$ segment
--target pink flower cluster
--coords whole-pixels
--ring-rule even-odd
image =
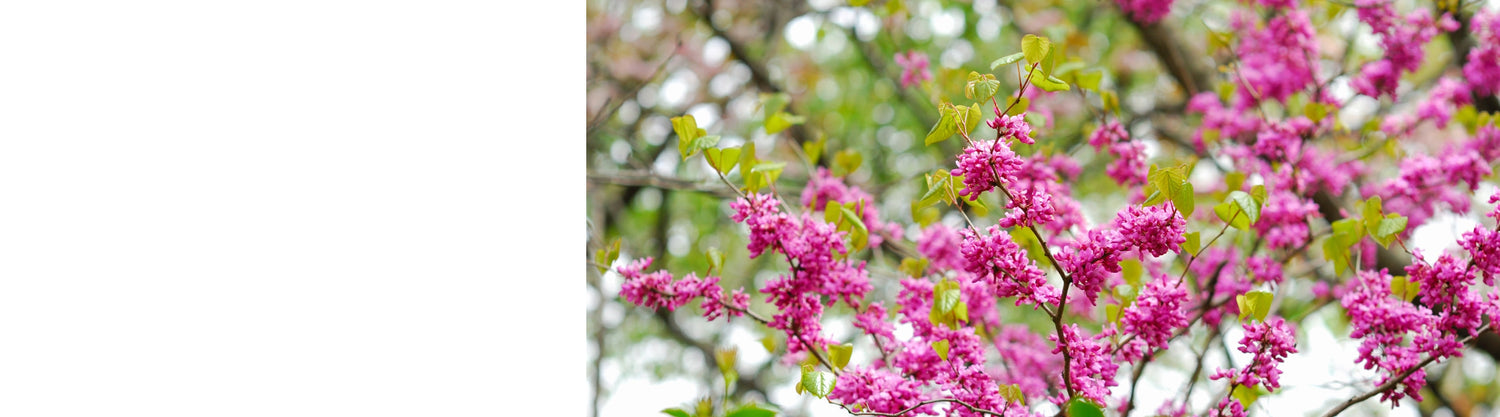
[[[1160,276],[1149,283],[1142,289],[1135,302],[1124,309],[1121,315],[1121,323],[1126,333],[1134,334],[1151,346],[1158,349],[1166,349],[1168,341],[1176,329],[1185,327],[1189,324],[1186,309],[1188,296],[1185,288],[1164,276]]]
[[[1500,10],[1480,8],[1469,21],[1475,47],[1470,50],[1463,71],[1465,77],[1477,94],[1486,95],[1500,93]]]
[[[903,69],[900,81],[902,88],[910,88],[934,77],[928,68],[929,64],[927,56],[916,51],[912,50],[905,53],[897,53],[894,58],[895,62]]]
[[[927,400],[930,396],[921,389],[922,384],[895,373],[888,369],[878,369],[866,367],[849,367],[838,379],[828,397],[848,406],[859,405],[870,411],[881,413],[897,413]],[[934,405],[928,404],[911,410],[912,414],[935,414]]]
[[[963,176],[965,187],[959,191],[963,196],[973,199],[983,193],[993,189],[997,184],[1009,184],[1014,182],[1024,163],[1010,148],[1008,143],[997,140],[995,141],[976,141],[959,155],[956,162],[957,168],[950,172],[955,176]]]
[[[1244,84],[1240,94],[1249,98],[1256,93],[1261,100],[1273,99],[1284,103],[1286,99],[1314,82],[1314,76],[1318,70],[1317,60],[1319,53],[1314,30],[1305,10],[1292,10],[1277,15],[1268,22],[1263,29],[1257,28],[1257,22],[1246,15],[1239,15],[1233,22],[1235,29],[1242,34],[1237,51],[1240,64],[1239,76]]]
[[[1318,214],[1318,206],[1310,200],[1288,191],[1277,191],[1268,197],[1258,220],[1253,226],[1265,239],[1268,247],[1274,249],[1297,249],[1307,242],[1310,236],[1309,231],[1308,220]]]
[[[960,249],[968,263],[967,271],[974,274],[979,279],[985,280],[994,286],[996,295],[1000,297],[1017,297],[1016,306],[1025,303],[1038,307],[1046,303],[1055,303],[1059,300],[1060,292],[1046,281],[1046,275],[1027,257],[1026,252],[1015,243],[1005,231],[997,226],[991,226],[987,231],[987,236],[979,236],[970,229],[963,229],[964,240]]]
[[[653,309],[662,308],[674,310],[699,297],[705,297],[704,302],[700,306],[708,320],[713,320],[727,313],[731,317],[742,316],[749,303],[749,297],[742,288],[735,291],[731,300],[724,300],[723,289],[718,285],[719,277],[710,277],[701,279],[691,272],[680,280],[674,281],[672,274],[666,271],[642,272],[652,263],[653,258],[647,257],[629,263],[617,269],[618,273],[625,279],[619,294],[634,304]]]
[[[1132,20],[1146,24],[1151,24],[1160,20],[1169,13],[1173,0],[1116,0],[1116,3],[1124,13],[1128,15]]]
[[[1263,386],[1268,390],[1273,391],[1279,388],[1280,365],[1290,353],[1296,353],[1295,338],[1291,329],[1284,320],[1278,317],[1265,322],[1243,323],[1244,335],[1240,342],[1239,351],[1253,355],[1252,362],[1243,369],[1234,368],[1228,369],[1219,368],[1210,376],[1210,380],[1229,379],[1232,384],[1245,387]],[[1226,395],[1218,404],[1218,415],[1246,416],[1243,406],[1238,400]]]
[[[1421,286],[1416,298],[1420,305],[1393,296],[1391,288],[1392,277],[1386,272],[1361,271],[1343,292],[1339,299],[1350,319],[1351,337],[1360,340],[1359,355],[1355,361],[1368,369],[1379,368],[1381,372],[1376,384],[1382,384],[1406,372],[1412,372],[1390,390],[1381,393],[1381,400],[1396,405],[1399,400],[1408,396],[1420,402],[1420,391],[1426,382],[1426,371],[1417,367],[1425,356],[1438,360],[1462,355],[1462,344],[1457,338],[1457,334],[1474,334],[1486,316],[1492,320],[1500,314],[1500,295],[1492,293],[1486,297],[1473,290],[1475,273],[1467,264],[1448,254],[1442,254],[1435,263],[1418,262],[1406,268],[1410,282]],[[1477,257],[1488,253],[1488,247],[1496,243],[1493,235],[1477,231],[1465,235],[1460,244]]]
[[[1147,207],[1131,206],[1118,213],[1115,222],[1124,240],[1143,252],[1160,257],[1168,251],[1179,251],[1181,243],[1185,242],[1186,222],[1170,201],[1162,204]]]
[[[1064,250],[1060,251],[1054,255],[1059,265],[1067,272],[1078,292],[1086,298],[1089,306],[1096,302],[1098,293],[1104,289],[1108,279],[1121,271],[1120,262],[1124,253],[1129,247],[1120,233],[1116,230],[1109,228],[1095,228],[1088,231],[1077,240],[1066,245]]]
[[[1068,386],[1077,391],[1079,396],[1103,405],[1110,394],[1109,387],[1116,386],[1115,375],[1118,369],[1118,364],[1112,361],[1108,343],[1103,343],[1095,338],[1086,338],[1081,336],[1077,324],[1068,324],[1061,329],[1062,341],[1055,334],[1048,337],[1057,343],[1052,353],[1057,354],[1066,350],[1069,358],[1069,377]],[[1063,403],[1067,398],[1059,398],[1058,404]]]
[[[1424,45],[1441,31],[1452,31],[1458,28],[1458,22],[1446,13],[1435,22],[1428,9],[1419,9],[1407,14],[1404,21],[1399,20],[1392,0],[1355,0],[1359,20],[1369,25],[1376,34],[1380,35],[1382,47],[1386,54],[1382,59],[1366,64],[1351,82],[1351,87],[1361,94],[1377,98],[1383,94],[1395,97],[1401,72],[1414,72],[1421,66]]]
[[[1089,144],[1097,151],[1102,151],[1107,147],[1110,154],[1115,158],[1106,169],[1106,173],[1118,184],[1125,188],[1146,184],[1148,168],[1146,164],[1145,145],[1138,141],[1131,141],[1123,126],[1117,120],[1110,120],[1090,135]]]
[[[1401,165],[1399,176],[1382,183],[1367,185],[1363,191],[1365,195],[1378,195],[1382,197],[1385,211],[1398,213],[1407,216],[1411,225],[1421,225],[1436,213],[1436,203],[1446,203],[1455,213],[1468,211],[1471,192],[1477,188],[1481,179],[1491,173],[1490,165],[1476,152],[1457,148],[1449,148],[1436,158],[1418,154],[1406,158]],[[1467,185],[1461,189],[1454,187],[1461,183]],[[1414,228],[1409,227],[1407,233]]]
[[[845,233],[837,231],[834,226],[804,213],[799,222],[779,210],[780,201],[768,195],[754,194],[731,203],[734,220],[746,223],[750,228],[750,250],[752,257],[757,257],[769,247],[783,254],[792,266],[792,274],[779,276],[768,282],[761,292],[769,295],[768,300],[780,309],[767,326],[785,331],[788,336],[788,351],[794,354],[808,348],[821,346],[827,341],[821,334],[820,320],[825,302],[830,305],[840,299],[856,309],[860,307],[860,300],[872,288],[863,261],[856,264],[835,258],[835,253],[846,254],[848,250],[843,241]]]
[[[1446,77],[1440,79],[1436,85],[1429,90],[1429,97],[1418,104],[1416,117],[1425,120],[1432,119],[1438,128],[1446,127],[1458,107],[1472,103],[1472,98],[1469,92],[1471,86],[1462,80]]]

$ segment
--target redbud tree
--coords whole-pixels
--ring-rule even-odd
[[[1500,157],[1500,6],[1469,1],[1382,0],[818,1],[674,0],[588,3],[588,342],[594,416],[623,373],[690,374],[703,387],[650,410],[676,416],[805,415],[810,403],[845,414],[879,416],[1240,416],[1271,413],[1266,406],[1294,388],[1322,387],[1330,397],[1294,404],[1301,414],[1327,416],[1395,412],[1474,414],[1493,409],[1500,394],[1493,360],[1499,356],[1500,199],[1493,170]],[[1343,371],[1302,372],[1287,365],[1320,348],[1319,364]],[[1142,386],[1172,384],[1147,402]],[[753,348],[766,359],[741,362]]]

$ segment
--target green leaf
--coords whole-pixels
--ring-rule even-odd
[[[934,294],[935,299],[934,310],[945,314],[951,312],[959,303],[961,299],[961,291],[957,289],[948,289]]]
[[[708,148],[703,150],[705,157],[711,166],[721,173],[727,174],[739,163],[741,151],[741,147],[732,147],[723,149],[713,148]]]
[[[1026,403],[1024,394],[1018,384],[1008,384],[999,386],[999,394],[1009,403],[1018,403],[1024,406]]]
[[[706,135],[706,132],[698,127],[694,118],[691,114],[672,118],[671,119],[674,131],[678,137],[678,143],[679,151],[684,160],[691,156],[690,149],[698,138]]]
[[[750,170],[757,162],[754,142],[747,142],[743,147],[743,149],[740,155],[739,164],[740,171],[742,176],[747,176]]]
[[[1420,294],[1421,283],[1412,281],[1405,275],[1392,277],[1390,284],[1391,293],[1406,302],[1410,302]]]
[[[783,131],[793,125],[801,124],[805,122],[805,117],[792,115],[784,112],[775,112],[765,121],[765,132],[768,134],[775,134]]]
[[[1075,397],[1067,402],[1067,417],[1104,417],[1103,409],[1098,405],[1096,405],[1080,397]]]
[[[1248,221],[1248,223],[1252,225],[1257,222],[1260,214],[1260,202],[1253,198],[1253,196],[1242,191],[1236,190],[1230,192],[1226,199],[1227,202],[1231,202],[1239,209],[1240,209]]]
[[[840,345],[828,345],[829,360],[836,367],[841,370],[845,368],[849,362],[852,355],[853,346],[840,344]]]
[[[831,392],[837,380],[830,373],[823,371],[817,371],[811,366],[803,365],[802,379],[799,384],[801,390],[808,392],[819,398],[824,398]]]
[[[1390,213],[1380,220],[1377,228],[1373,234],[1373,239],[1383,247],[1387,247],[1405,230],[1408,225],[1408,220],[1406,217],[1396,213]]]
[[[1248,230],[1250,226],[1248,217],[1238,205],[1230,201],[1225,201],[1214,206],[1215,214],[1222,220],[1226,222],[1231,226],[1237,229],[1244,230]]]
[[[775,335],[768,332],[761,338],[762,345],[768,353],[775,353],[776,341]]]
[[[1000,58],[992,62],[990,70],[994,70],[1001,66],[1008,65],[1017,62],[1025,56],[1024,52],[1018,52]]]
[[[708,267],[710,272],[717,270],[723,272],[724,253],[715,247],[710,247],[707,251],[706,255],[708,263]]]
[[[753,405],[748,405],[729,412],[725,417],[773,417],[777,414],[774,411],[763,409]]]
[[[1378,195],[1370,198],[1360,203],[1359,205],[1362,216],[1362,224],[1368,233],[1374,235],[1378,228],[1383,217],[1382,199]]]
[[[948,356],[950,345],[948,340],[945,339],[934,342],[931,344],[933,348],[936,352],[944,361],[948,361]]]
[[[772,115],[785,109],[790,100],[789,94],[785,93],[762,93],[760,97],[762,104],[762,116],[767,119]]]
[[[835,154],[832,172],[835,177],[842,177],[852,173],[859,168],[862,163],[863,158],[860,153],[852,149],[844,149]]]
[[[1118,324],[1120,320],[1121,316],[1121,309],[1119,305],[1115,304],[1109,304],[1105,306],[1106,313],[1106,317],[1109,323],[1114,323]]]
[[[1112,91],[1099,91],[1102,104],[1106,112],[1114,113],[1118,113],[1119,107],[1117,95]]]
[[[899,266],[899,270],[911,277],[918,278],[925,276],[925,271],[929,264],[929,260],[925,258],[904,258]]]
[[[955,115],[954,118],[956,122],[957,132],[964,135],[969,135],[978,124],[982,116],[982,110],[977,104],[974,106],[954,106]]]
[[[1025,59],[1032,64],[1040,64],[1052,47],[1049,39],[1045,37],[1040,37],[1030,34],[1026,34],[1022,40],[1022,52]]]
[[[941,213],[936,207],[925,207],[919,209],[913,210],[913,219],[920,227],[925,228],[936,222],[940,219]]]
[[[597,268],[601,274],[607,272],[609,267],[617,260],[620,253],[621,240],[617,237],[607,246],[596,251],[595,256],[595,262],[601,265]]]
[[[1185,251],[1195,257],[1201,248],[1200,245],[1200,232],[1191,232],[1184,235],[1186,240],[1182,246]]]
[[[1225,178],[1227,190],[1231,191],[1240,190],[1246,178],[1246,174],[1237,171],[1226,174]]]
[[[1240,309],[1239,317],[1243,321],[1252,314],[1259,321],[1264,322],[1270,310],[1275,295],[1265,291],[1253,291],[1248,293],[1237,295],[1236,300]]]
[[[971,70],[965,88],[965,97],[978,102],[985,102],[998,93],[1000,87],[1000,83],[992,74],[981,74]]]
[[[952,104],[945,103],[939,106],[940,116],[939,122],[929,131],[924,140],[926,145],[931,145],[945,140],[958,132],[958,128],[956,118],[956,109]]]
[[[691,417],[690,414],[685,411],[678,408],[670,408],[668,409],[661,410],[662,413],[670,415],[676,417]]]
[[[1252,187],[1252,189],[1250,193],[1257,205],[1264,205],[1268,197],[1268,195],[1264,184],[1259,184]]]
[[[1121,276],[1124,281],[1132,286],[1140,286],[1143,269],[1141,262],[1133,259],[1124,259],[1119,262],[1121,269]]]
[[[1068,84],[1063,81],[1039,72],[1033,72],[1030,77],[1030,80],[1032,84],[1048,92],[1065,91],[1071,90]]]
[[[809,160],[809,164],[816,165],[818,162],[826,146],[827,137],[820,137],[820,140],[805,142],[802,145],[804,152]]]
[[[825,204],[823,209],[825,222],[831,224],[838,224],[841,219],[843,214],[842,206],[836,201],[829,199]]]
[[[1029,109],[1030,102],[1029,98],[1021,97],[1016,100],[1016,104],[1010,108],[1011,109],[1005,113],[1009,116],[1013,116],[1021,114],[1025,112]]]
[[[1195,195],[1191,182],[1184,181],[1180,186],[1181,188],[1171,197],[1174,205],[1184,218],[1189,218],[1194,211]]]
[[[1257,387],[1249,387],[1240,385],[1235,387],[1235,388],[1231,395],[1240,402],[1243,407],[1247,408],[1260,397],[1260,393]]]
[[[1102,79],[1103,71],[1101,70],[1090,70],[1088,71],[1081,72],[1075,76],[1076,82],[1080,89],[1095,91],[1099,90],[1099,86]]]

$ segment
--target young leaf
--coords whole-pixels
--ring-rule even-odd
[[[1065,91],[1071,90],[1070,89],[1069,85],[1061,80],[1045,75],[1041,72],[1033,72],[1030,77],[1030,80],[1032,84],[1048,92]]]
[[[853,346],[840,344],[841,345],[829,345],[828,347],[829,359],[835,367],[841,370],[844,369],[850,360],[852,353]]]
[[[1045,37],[1040,37],[1030,34],[1026,34],[1022,40],[1022,52],[1025,59],[1032,64],[1040,64],[1052,47],[1049,39]]]
[[[1237,171],[1226,174],[1225,178],[1227,190],[1231,191],[1240,190],[1246,178],[1246,174]]]
[[[690,417],[690,415],[685,411],[678,408],[671,408],[667,409],[661,410],[662,413],[676,417]]]
[[[706,255],[708,262],[708,267],[710,272],[717,270],[722,272],[722,270],[724,259],[724,253],[715,247],[710,247],[707,251]]]
[[[929,260],[925,258],[904,258],[899,266],[899,270],[914,278],[919,278],[925,276],[925,271],[929,264]]]
[[[1248,222],[1248,224],[1252,225],[1257,222],[1260,214],[1260,203],[1249,194],[1238,190],[1230,192],[1226,199],[1226,203],[1232,201],[1241,211]]]
[[[1021,114],[1025,112],[1029,109],[1030,102],[1029,98],[1023,97],[1017,99],[1016,104],[1008,111],[1005,113],[1009,116],[1013,116]]]
[[[1242,406],[1247,408],[1260,397],[1260,393],[1256,387],[1249,387],[1241,385],[1235,387],[1235,388],[1231,395],[1240,402]]]
[[[1120,306],[1116,304],[1109,304],[1105,306],[1106,314],[1106,318],[1109,323],[1114,323],[1118,324],[1121,317],[1120,312]]]
[[[1024,394],[1018,384],[1007,384],[999,386],[999,394],[1005,399],[1007,403],[1018,403],[1024,406],[1026,403]]]
[[[761,408],[754,405],[747,405],[732,411],[725,415],[725,417],[773,417],[777,414],[774,411]]]
[[[766,119],[765,124],[765,132],[768,134],[775,134],[780,132],[793,125],[801,124],[805,122],[805,117],[792,115],[784,112],[776,112]]]
[[[924,139],[925,144],[929,146],[947,139],[958,132],[958,128],[956,118],[956,109],[950,104],[945,104],[939,107],[941,116],[939,122],[933,126]]]
[[[830,393],[836,383],[836,379],[828,372],[812,370],[815,368],[808,366],[804,366],[801,380],[799,384],[801,390],[808,392],[819,398],[824,398]]]
[[[1024,52],[1018,52],[1000,58],[992,62],[990,70],[994,70],[1001,66],[1008,65],[1017,62],[1024,57]]]
[[[694,118],[692,115],[685,115],[676,117],[670,119],[674,130],[678,137],[678,145],[680,154],[684,160],[691,155],[689,149],[699,137],[706,135],[706,132],[698,127]]]
[[[982,103],[989,100],[999,91],[1000,83],[992,74],[980,74],[971,70],[968,76],[967,82],[965,88],[965,97]]]
[[[1080,397],[1075,397],[1067,402],[1067,417],[1104,417],[1103,409],[1099,406],[1092,403]]]
[[[1240,318],[1243,322],[1247,316],[1253,315],[1259,321],[1264,322],[1270,310],[1274,295],[1265,291],[1252,291],[1248,293],[1237,295],[1236,300],[1240,309]]]
[[[1200,249],[1200,232],[1191,232],[1184,235],[1186,240],[1182,246],[1185,251],[1190,254],[1196,256]]]
[[[834,155],[834,161],[832,172],[835,177],[842,177],[852,173],[859,168],[862,163],[862,155],[858,152],[852,149],[844,149]]]
[[[1098,91],[1103,74],[1102,70],[1091,70],[1078,73],[1075,78],[1075,82],[1079,87],[1081,89],[1093,91]]]
[[[804,152],[809,160],[809,164],[816,165],[825,149],[827,138],[821,136],[819,140],[815,141],[804,142],[802,145]]]
[[[948,356],[950,345],[949,341],[945,339],[931,343],[931,345],[936,352],[944,361],[948,361]]]

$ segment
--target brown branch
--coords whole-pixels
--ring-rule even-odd
[[[587,174],[588,182],[592,184],[649,187],[667,190],[677,190],[697,192],[728,198],[736,196],[736,190],[707,183],[703,183],[658,175],[650,172],[634,171],[622,171],[609,174],[591,172]]]
[[[1166,25],[1164,20],[1149,24],[1143,24],[1127,17],[1126,20],[1136,27],[1141,38],[1152,50],[1169,73],[1187,93],[1189,97],[1201,92],[1211,90],[1212,82],[1212,69],[1200,59],[1191,59],[1204,55],[1191,49],[1181,38],[1172,27]]]

